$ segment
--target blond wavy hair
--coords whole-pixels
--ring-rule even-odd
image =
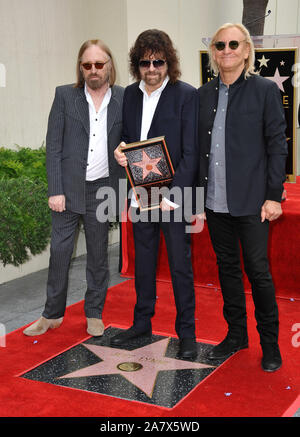
[[[249,32],[243,24],[239,23],[225,23],[216,31],[211,40],[209,46],[208,50],[209,62],[209,67],[214,74],[218,76],[219,70],[218,66],[213,58],[212,52],[213,50],[214,44],[218,41],[217,37],[220,32],[226,29],[234,27],[240,30],[244,35],[245,42],[249,45],[249,57],[245,60],[245,64],[244,75],[245,79],[253,74],[258,74],[255,70],[255,50],[254,45]]]

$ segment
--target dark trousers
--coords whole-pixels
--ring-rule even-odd
[[[85,234],[87,254],[86,272],[87,290],[85,294],[85,302],[84,306],[86,317],[93,318],[101,318],[107,290],[109,277],[108,262],[108,235],[109,225],[108,221],[101,223],[96,219],[96,209],[100,202],[96,198],[97,190],[108,183],[108,178],[104,178],[93,182],[86,182],[86,214],[80,214],[67,210],[61,213],[52,211],[52,229],[50,251],[50,257],[47,287],[47,298],[43,315],[45,318],[52,319],[63,317],[65,311],[66,305],[69,270],[71,260],[74,247],[75,238],[80,219],[82,219]]]
[[[278,309],[275,297],[275,290],[270,272],[267,252],[269,224],[267,220],[262,223],[259,215],[254,215],[242,217],[234,217],[229,214],[217,213],[207,209],[206,214],[208,227],[213,247],[216,254],[220,281],[224,303],[223,312],[229,328],[232,333],[247,329],[247,320],[244,287],[242,279],[242,272],[240,263],[241,249],[243,257],[245,270],[252,288],[252,295],[255,306],[255,315],[261,343],[276,343],[278,339]]]
[[[191,257],[191,235],[185,232],[186,222],[175,222],[171,211],[170,222],[163,222],[161,215],[164,213],[159,212],[159,218],[157,222],[141,222],[133,223],[133,227],[135,250],[135,284],[137,300],[134,311],[134,326],[139,330],[144,330],[151,329],[151,319],[155,313],[156,293],[156,272],[160,235],[160,231],[163,231],[166,244],[171,275],[176,308],[177,312],[175,324],[175,329],[179,338],[195,338],[195,298]]]

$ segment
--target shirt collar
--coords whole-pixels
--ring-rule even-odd
[[[229,86],[230,88],[234,87],[238,85],[245,80],[244,74],[245,76],[245,70],[243,70],[241,74],[237,80]],[[219,73],[219,85],[221,86],[223,85],[227,87],[222,81]]]
[[[226,86],[222,81],[220,76],[219,79],[219,86],[220,88],[223,87],[227,88],[227,84]]]
[[[101,110],[108,106],[111,96],[112,92],[111,91],[111,87],[109,87],[105,94],[100,108]],[[88,91],[86,83],[84,85],[84,92],[88,103],[93,105],[94,106],[91,95],[90,94]]]
[[[169,79],[168,75],[164,80],[161,86],[157,89],[151,93],[151,96],[160,95],[166,86],[169,80]],[[141,80],[139,86],[139,87],[142,91],[142,92],[148,96],[148,95],[145,88],[145,84],[144,80]]]

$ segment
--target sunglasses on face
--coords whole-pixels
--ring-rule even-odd
[[[228,42],[228,45],[230,49],[235,50],[238,48],[241,42],[246,41],[244,40],[242,41],[232,40]],[[214,45],[218,51],[221,51],[225,49],[226,45],[226,43],[222,41],[217,41],[219,42],[214,43]]]
[[[91,70],[93,65],[94,65],[97,70],[99,70],[103,69],[104,65],[108,62],[110,61],[105,61],[107,62],[103,62],[87,63],[83,63],[81,64],[85,70]]]
[[[165,65],[166,61],[164,60],[158,59],[156,60],[142,60],[139,62],[139,66],[142,68],[150,68],[151,63],[152,64],[154,68],[160,68]]]

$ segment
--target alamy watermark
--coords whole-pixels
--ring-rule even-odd
[[[4,64],[0,63],[0,87],[6,87],[6,68]]]
[[[122,178],[119,182],[118,194],[112,187],[106,186],[99,188],[96,197],[100,202],[97,208],[96,215],[99,222],[113,221],[118,214],[121,222],[130,221],[134,223],[139,222],[156,222],[160,221],[165,222],[186,222],[186,233],[192,233],[201,232],[202,229],[198,222],[195,226],[195,214],[201,214],[204,210],[204,191],[203,187],[185,187],[182,189],[176,186],[169,189],[168,187],[154,187],[150,188],[151,200],[154,204],[159,204],[163,198],[170,200],[175,207],[171,210],[161,211],[159,208],[149,209],[149,211],[142,211],[138,208],[131,208],[129,214],[124,209],[125,198],[131,199],[132,194],[134,194],[132,188],[129,192],[127,197],[127,180]],[[143,187],[138,187],[139,196],[143,196],[148,197],[148,191]]]
[[[0,323],[0,347],[6,347],[6,329],[4,324]]]
[[[292,78],[291,83],[292,81],[292,86],[298,88],[300,84],[300,63],[295,63],[291,68],[292,71],[295,72],[295,73]]]
[[[291,330],[294,332],[296,332],[292,337],[292,344],[294,348],[300,347],[300,323],[294,323]]]

